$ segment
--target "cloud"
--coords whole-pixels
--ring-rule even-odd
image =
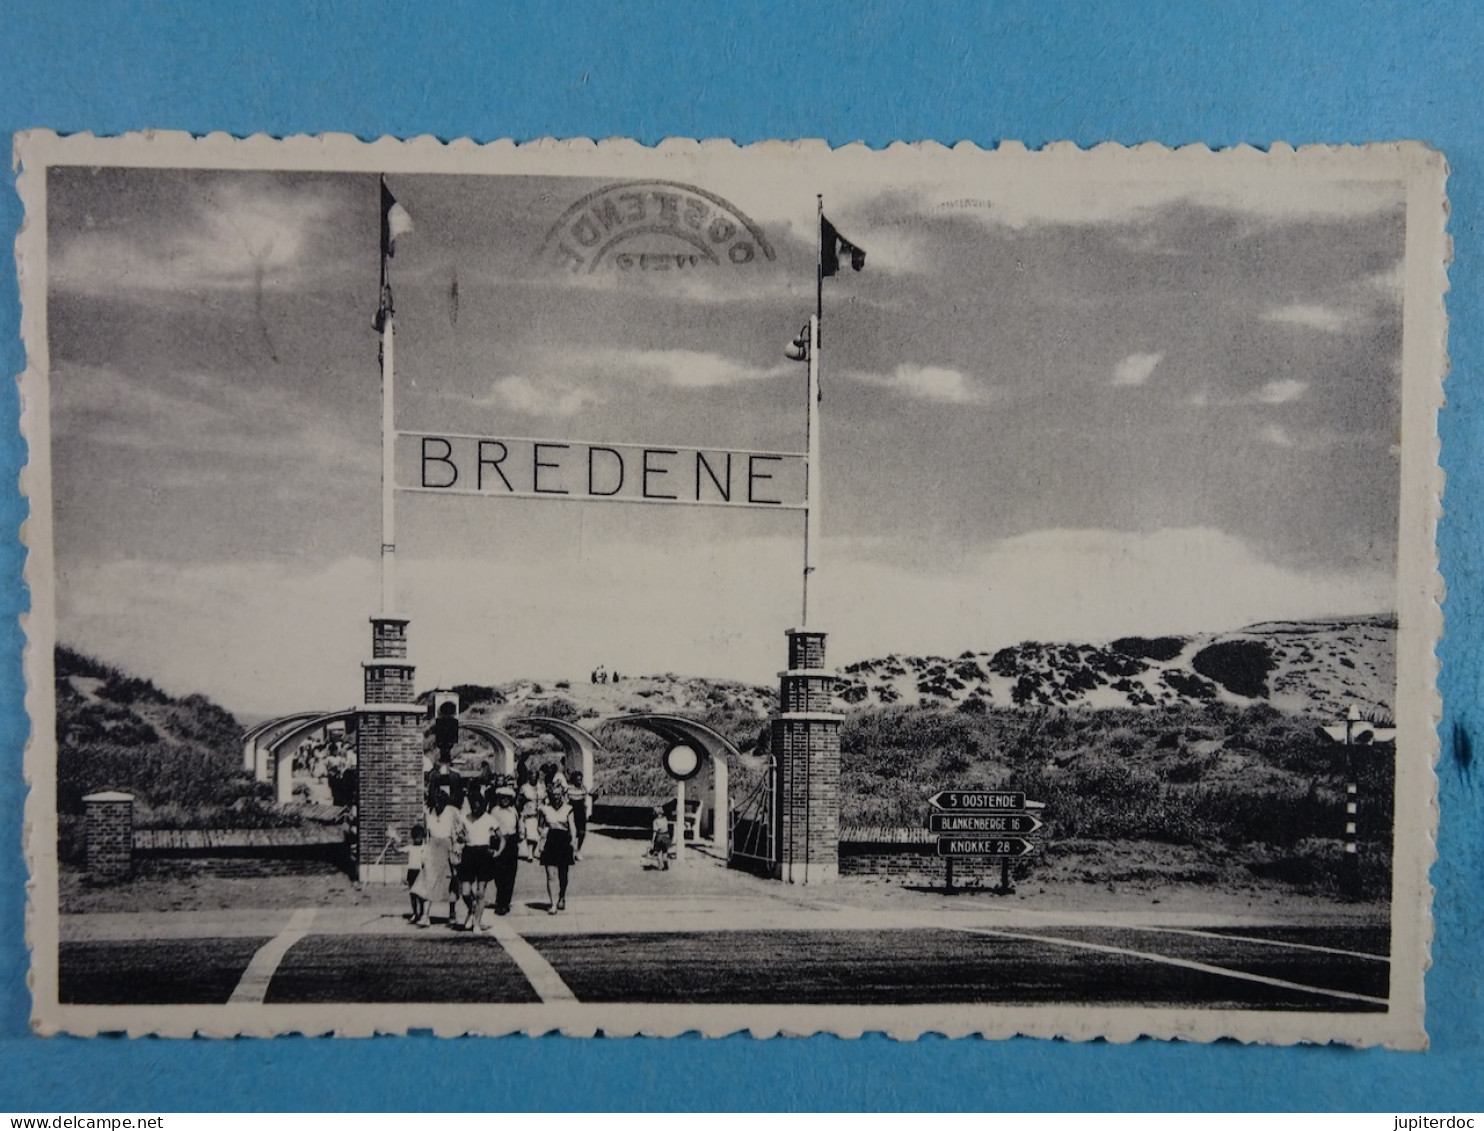
[[[1367,276],[1365,282],[1371,287],[1387,296],[1400,301],[1403,295],[1405,286],[1405,259],[1400,259],[1387,271]]]
[[[1223,184],[1197,184],[1200,174],[1192,168],[1193,177],[1114,181],[1090,176],[1099,158],[1090,154],[1042,154],[1043,175],[964,182],[924,194],[928,207],[941,214],[961,215],[985,224],[1020,230],[1040,224],[1098,224],[1137,221],[1162,208],[1182,203],[1273,220],[1345,218],[1370,215],[1395,207],[1404,196],[1400,181],[1342,181],[1331,178],[1287,177],[1271,167],[1253,179],[1223,178]]]
[[[1307,382],[1291,378],[1271,381],[1261,387],[1254,396],[1259,403],[1271,405],[1290,403],[1303,397],[1308,387]]]
[[[1339,333],[1348,327],[1353,320],[1349,314],[1324,305],[1296,303],[1266,311],[1262,317],[1266,320],[1306,327],[1330,333]]]
[[[1217,529],[1183,528],[1140,534],[1106,530],[1046,530],[1000,541],[960,559],[927,567],[883,561],[870,544],[827,538],[812,598],[819,601],[819,624],[829,627],[834,664],[896,652],[954,655],[966,649],[991,650],[1028,639],[1100,642],[1121,636],[1227,630],[1268,619],[1389,611],[1396,591],[1389,571],[1323,572],[1286,569],[1264,559],[1241,540]],[[796,617],[798,542],[790,537],[610,542],[601,554],[577,547],[538,555],[517,551],[474,558],[404,559],[398,605],[411,620],[412,654],[421,688],[467,681],[494,683],[517,677],[579,678],[599,661],[633,674],[671,671],[769,683],[782,661],[780,631]],[[368,646],[366,615],[376,607],[377,572],[369,559],[347,558],[314,569],[299,562],[242,561],[201,565],[129,560],[69,568],[59,587],[59,639],[160,683],[172,693],[203,692],[234,710],[261,713],[353,704],[361,695],[359,666]]]
[[[542,374],[515,373],[495,379],[487,395],[476,398],[475,404],[513,410],[533,416],[567,418],[592,407],[610,403],[609,391],[617,384],[690,390],[705,390],[758,383],[801,374],[798,363],[784,361],[772,367],[760,367],[714,352],[683,349],[570,348],[541,351]]]
[[[1205,387],[1195,390],[1185,398],[1185,403],[1197,407],[1230,407],[1256,404],[1273,406],[1292,403],[1304,397],[1309,387],[1308,382],[1292,378],[1270,380],[1253,392],[1232,396],[1215,396]]]
[[[681,349],[653,350],[610,350],[596,355],[610,374],[630,379],[680,388],[698,389],[765,381],[797,373],[797,363],[782,363],[769,367],[752,366],[717,353]]]
[[[567,386],[551,380],[541,381],[517,374],[496,380],[489,398],[481,398],[480,403],[495,405],[530,415],[566,418],[574,415],[588,407],[603,403],[603,398],[591,389]]]
[[[889,382],[892,387],[909,396],[930,400],[961,404],[977,402],[982,398],[968,378],[960,371],[944,367],[924,366],[907,363],[896,367]]]
[[[1259,436],[1264,442],[1277,447],[1290,448],[1295,446],[1295,440],[1281,425],[1270,423],[1263,426],[1259,432]]]
[[[1112,384],[1116,386],[1139,386],[1146,383],[1164,356],[1163,353],[1134,353],[1124,358],[1115,368]]]
[[[316,234],[335,212],[336,203],[320,191],[226,181],[192,200],[192,206],[155,224],[143,224],[126,232],[84,229],[65,237],[51,258],[49,284],[77,293],[110,295],[125,291],[173,292],[194,295],[200,292],[281,287],[299,282],[312,261],[310,250]]]
[[[912,363],[902,363],[889,374],[855,371],[848,374],[854,380],[886,388],[911,399],[963,405],[988,403],[993,398],[989,389],[957,369]]]
[[[595,381],[611,384],[616,379],[640,384],[690,389],[705,389],[760,382],[798,374],[798,364],[784,361],[769,367],[752,365],[721,353],[683,349],[577,348],[545,351],[542,355],[546,367],[558,382],[565,382],[569,387]],[[545,384],[549,377],[530,378],[534,383]]]

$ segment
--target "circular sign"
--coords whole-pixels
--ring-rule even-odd
[[[667,773],[676,780],[684,781],[695,777],[701,769],[701,759],[697,751],[688,745],[678,744],[668,749],[663,758],[663,764]]]

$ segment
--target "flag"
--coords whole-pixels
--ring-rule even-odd
[[[393,313],[393,303],[387,268],[388,260],[394,256],[396,238],[412,229],[411,215],[392,195],[383,177],[380,183],[381,197],[381,280],[379,306],[373,325],[378,332],[384,329],[388,316]]]
[[[381,252],[384,259],[393,257],[395,253],[395,242],[398,237],[412,229],[412,219],[406,208],[399,203],[391,193],[383,178],[381,185],[382,222],[381,227]]]
[[[835,276],[840,268],[840,258],[842,253],[849,253],[851,268],[858,273],[865,265],[866,253],[863,249],[841,236],[831,222],[821,214],[820,267],[821,278]]]

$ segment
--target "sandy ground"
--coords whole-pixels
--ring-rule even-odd
[[[1160,924],[1174,926],[1324,924],[1385,925],[1389,914],[1385,903],[1343,902],[1273,883],[1254,882],[1241,886],[1092,881],[1032,875],[1007,896],[970,888],[947,892],[892,880],[845,877],[828,884],[769,881],[725,868],[719,859],[692,849],[685,864],[657,872],[643,857],[644,842],[593,837],[572,873],[568,915],[551,917],[550,927],[564,931],[654,929],[656,923],[679,929],[797,924],[818,919],[821,926],[952,922]],[[356,930],[355,923],[396,930],[409,903],[401,887],[361,886],[342,874],[295,877],[230,878],[206,876],[174,878],[144,877],[113,886],[92,886],[78,873],[64,871],[60,885],[65,937],[88,937],[94,927],[108,935],[128,918],[162,919],[159,913],[179,912],[180,929],[193,932],[211,922],[229,933],[262,931],[265,922],[297,908],[320,907],[319,922]],[[520,865],[515,917],[546,915],[544,872],[535,864]]]

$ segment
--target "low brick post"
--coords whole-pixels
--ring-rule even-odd
[[[130,878],[132,871],[133,845],[133,796],[120,792],[100,792],[83,797],[86,808],[86,867],[94,881],[112,881]]]

